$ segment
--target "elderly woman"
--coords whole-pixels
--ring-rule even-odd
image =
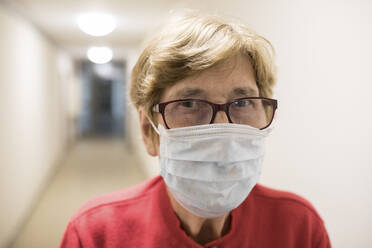
[[[71,220],[60,247],[178,247],[196,247],[313,248],[331,247],[322,219],[309,202],[294,194],[275,190],[256,184],[259,178],[264,155],[264,139],[269,134],[278,101],[271,99],[275,76],[272,46],[267,40],[235,21],[227,21],[218,17],[192,13],[174,19],[152,39],[141,55],[133,70],[130,91],[132,101],[138,110],[143,140],[149,155],[159,157],[161,175],[137,186],[95,199],[82,208]]]

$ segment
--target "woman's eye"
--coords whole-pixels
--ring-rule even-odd
[[[186,102],[181,102],[181,106],[186,108],[190,108],[195,107],[195,102],[191,101],[184,101]]]
[[[251,101],[248,99],[242,99],[244,100],[240,100],[234,101],[233,105],[236,107],[245,107],[251,104]]]

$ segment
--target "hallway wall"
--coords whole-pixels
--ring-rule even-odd
[[[0,219],[0,247],[5,247],[19,230],[41,191],[47,182],[56,164],[66,147],[68,134],[67,127],[72,125],[68,123],[65,101],[68,92],[69,82],[61,82],[65,80],[73,81],[71,62],[67,56],[61,54],[56,46],[20,15],[5,6],[0,5],[0,155],[0,200],[1,204]]]

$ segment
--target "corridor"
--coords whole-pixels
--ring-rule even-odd
[[[159,158],[149,156],[142,141],[138,115],[130,96],[132,70],[148,42],[163,40],[150,38],[155,34],[164,34],[158,30],[172,18],[189,13],[216,14],[245,25],[271,42],[275,52],[273,62],[265,57],[270,51],[262,50],[263,57],[277,74],[264,80],[275,81],[272,98],[278,101],[271,132],[265,142],[265,156],[259,183],[269,187],[298,194],[313,204],[323,219],[333,247],[342,248],[372,248],[372,236],[370,232],[372,220],[372,119],[371,114],[372,1],[358,0],[325,1],[321,0],[303,1],[273,0],[257,1],[235,0],[226,1],[198,0],[0,0],[0,248],[53,248],[58,246],[70,218],[86,201],[99,195],[135,185],[160,173]],[[150,55],[141,56],[149,61],[172,65],[176,71],[190,70],[180,75],[201,75],[204,69],[193,71],[194,55],[188,57],[189,42],[169,43],[166,37],[163,49],[150,49]],[[169,85],[153,79],[144,82],[160,92],[150,96],[165,96],[164,92],[178,83],[169,81],[168,69],[161,66],[155,68],[139,65],[137,72],[155,79],[158,73]],[[206,58],[211,54],[207,39],[191,50]],[[194,31],[203,30],[197,25],[182,33],[192,42]],[[170,43],[182,45],[187,50],[173,49],[175,54],[166,52]],[[223,103],[217,95],[207,92],[202,100],[212,101],[214,97]],[[218,57],[214,56],[194,65],[206,65]],[[170,94],[171,100],[180,100],[177,94]],[[244,41],[260,44],[254,37]],[[266,83],[255,80],[259,89]],[[249,52],[249,62],[253,58],[257,54]],[[254,68],[265,68],[260,64],[254,64]],[[176,54],[178,50],[186,52],[181,56]],[[161,59],[153,59],[157,52]],[[235,101],[232,93],[228,101]],[[183,118],[182,113],[177,113],[177,118]],[[167,63],[174,58],[177,63]],[[185,58],[187,64],[178,61]],[[169,35],[175,31],[170,28]],[[224,38],[216,37],[222,42]]]
[[[24,226],[12,247],[13,248],[38,248],[57,247],[61,239],[70,217],[80,206],[88,200],[98,195],[118,190],[138,183],[144,181],[146,177],[139,167],[139,163],[128,149],[128,147],[121,139],[99,138],[88,138],[77,142],[68,153],[61,166],[56,173],[50,184],[43,193],[39,201],[35,207],[29,219]]]

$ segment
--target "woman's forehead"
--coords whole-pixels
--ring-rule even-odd
[[[168,88],[165,89],[161,101],[191,98],[198,98],[209,99],[217,97],[231,98],[229,97],[259,96],[258,88],[256,83],[254,71],[248,59],[244,58],[245,59],[236,59],[230,63],[224,63],[201,72],[196,75],[188,77],[177,82]]]

